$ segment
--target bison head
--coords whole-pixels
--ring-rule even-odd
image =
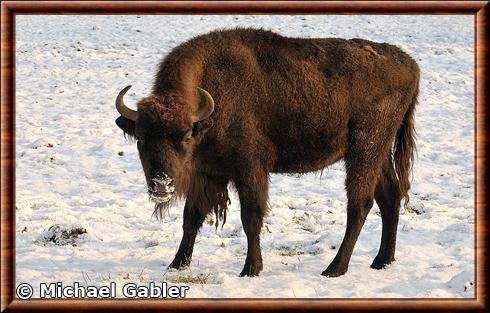
[[[129,108],[124,104],[123,97],[131,86],[127,86],[118,95],[116,101],[116,107],[121,116],[116,119],[116,124],[131,138],[136,140],[140,159],[146,178],[150,199],[155,202],[155,213],[159,218],[175,198],[184,197],[187,193],[194,168],[194,149],[200,143],[206,130],[211,126],[211,122],[208,118],[214,110],[214,101],[210,94],[203,89],[197,88],[194,97],[197,101],[196,105],[189,104],[189,100],[176,93],[170,93],[160,96],[153,96],[145,97],[137,103],[138,111]]]

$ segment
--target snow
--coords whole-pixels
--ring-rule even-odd
[[[189,283],[188,297],[474,297],[474,41],[474,16],[390,16],[250,16],[164,16],[41,16],[17,15],[16,23],[16,283],[30,282],[38,295],[39,283],[58,282],[100,286],[116,282],[119,288],[126,282],[179,284]],[[114,121],[118,116],[113,102],[120,89],[129,84],[134,85],[126,96],[126,102],[133,106],[139,98],[149,94],[156,67],[161,58],[178,44],[198,34],[234,26],[264,27],[288,36],[362,38],[398,45],[416,59],[422,70],[419,104],[417,108],[418,156],[415,163],[410,205],[401,212],[395,263],[382,270],[374,270],[369,267],[378,250],[381,233],[381,222],[377,205],[373,207],[357,243],[347,274],[337,278],[327,278],[320,275],[335,255],[342,240],[346,224],[346,202],[343,164],[338,163],[319,173],[308,174],[301,177],[272,175],[270,187],[271,214],[266,217],[262,235],[264,270],[258,278],[238,278],[246,252],[246,239],[241,226],[238,200],[234,190],[230,190],[231,205],[227,223],[216,231],[211,220],[204,226],[197,238],[192,266],[182,272],[165,270],[177,250],[182,232],[182,202],[172,207],[161,224],[152,217],[153,204],[148,200],[144,176],[134,143],[126,140]],[[85,233],[60,245],[39,242],[53,224],[65,229],[84,228]]]

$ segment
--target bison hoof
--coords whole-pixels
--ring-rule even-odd
[[[347,271],[347,267],[344,268],[340,267],[329,266],[326,270],[323,271],[321,275],[323,276],[330,277],[337,277],[342,275],[346,273]]]
[[[176,259],[178,258],[174,259],[168,267],[169,268],[178,269],[176,270],[181,270],[189,266],[190,264],[190,260],[186,259]]]
[[[242,277],[247,276],[251,277],[255,276],[259,276],[260,271],[264,268],[263,267],[262,262],[257,262],[253,263],[246,263],[244,266],[244,267],[239,276]]]
[[[373,261],[370,267],[374,269],[382,269],[386,267],[387,265],[391,264],[394,260],[394,258],[383,259],[381,258],[376,257]]]

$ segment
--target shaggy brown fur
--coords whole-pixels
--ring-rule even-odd
[[[269,31],[249,29],[234,29],[214,32],[194,38],[173,49],[160,64],[151,96],[138,102],[139,115],[135,123],[120,116],[116,122],[126,132],[138,138],[138,149],[149,187],[158,194],[158,186],[152,185],[152,179],[163,172],[173,177],[177,195],[185,198],[183,238],[171,267],[181,268],[189,264],[196,235],[207,214],[214,212],[224,221],[228,200],[227,185],[232,182],[238,191],[243,226],[248,242],[247,257],[241,275],[255,276],[263,269],[259,238],[263,217],[267,210],[269,173],[305,173],[322,169],[341,159],[345,160],[348,221],[344,239],[334,260],[322,274],[326,276],[338,276],[346,272],[355,243],[374,200],[380,207],[383,226],[380,250],[372,264],[372,268],[380,268],[393,261],[400,200],[408,197],[414,146],[414,111],[418,95],[419,70],[416,62],[400,49],[392,45],[359,39],[346,40],[337,38],[317,39],[287,38]],[[207,90],[214,97],[215,107],[211,117],[193,124],[191,116],[201,106],[197,87]]]

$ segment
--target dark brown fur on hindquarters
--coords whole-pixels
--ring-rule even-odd
[[[320,170],[342,159],[346,163],[347,229],[338,253],[323,275],[338,276],[346,272],[354,246],[374,200],[378,203],[382,215],[383,231],[379,252],[372,265],[376,269],[393,262],[400,201],[408,198],[415,143],[414,111],[418,96],[419,70],[416,62],[400,49],[392,45],[359,39],[346,40],[335,38],[316,39],[288,38],[266,30],[234,29],[213,32],[191,39],[172,50],[160,64],[151,95],[139,101],[137,113],[125,113],[115,121],[127,134],[138,139],[138,150],[150,191],[162,196],[161,186],[153,181],[162,172],[172,178],[176,196],[187,199],[184,214],[184,235],[172,266],[179,268],[189,264],[196,235],[206,215],[215,212],[217,220],[224,222],[228,200],[227,184],[231,181],[236,187],[240,198],[242,223],[247,239],[247,257],[241,275],[256,276],[263,267],[260,249],[260,230],[267,208],[269,173],[305,173]],[[157,203],[157,210],[165,210],[171,202]]]

